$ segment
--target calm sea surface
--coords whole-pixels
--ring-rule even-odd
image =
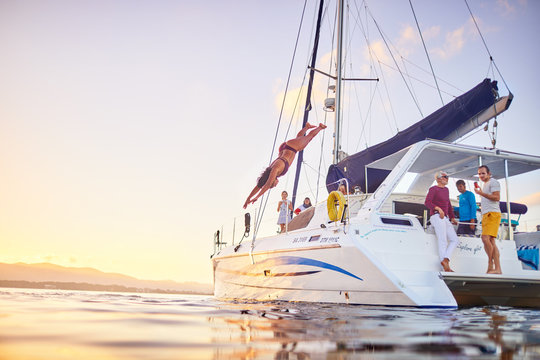
[[[481,359],[540,359],[540,310],[533,310],[502,307],[480,307],[455,310],[425,309],[321,304],[220,302],[209,296],[142,294],[0,288],[0,359],[431,359],[435,358],[450,359],[476,358]]]

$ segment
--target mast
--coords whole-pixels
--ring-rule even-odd
[[[302,128],[305,126],[308,120],[309,112],[312,108],[311,103],[311,95],[314,77],[316,60],[318,48],[321,22],[323,11],[324,0],[321,0],[319,6],[315,37],[310,69],[309,81],[307,91],[306,102],[303,119]],[[291,201],[294,208],[301,167],[303,160],[303,150],[298,153],[298,154],[295,178],[293,189],[293,193]]]
[[[335,115],[335,124],[334,145],[333,164],[337,164],[339,161],[339,152],[341,145],[340,143],[341,139],[341,99],[342,65],[342,57],[343,35],[344,7],[343,0],[338,0],[338,14],[337,27],[338,31],[337,38],[337,51],[336,90]]]

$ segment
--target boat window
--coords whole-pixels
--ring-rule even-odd
[[[317,241],[320,239],[320,235],[313,235],[315,236],[311,236],[309,240],[308,241],[308,242]]]
[[[412,226],[412,224],[410,220],[406,219],[391,218],[381,217],[381,221],[385,224],[395,225],[399,225]]]
[[[422,203],[417,203],[398,201],[393,201],[393,213],[398,214],[411,214],[416,216],[421,224],[424,224],[424,216],[429,220],[429,209]]]

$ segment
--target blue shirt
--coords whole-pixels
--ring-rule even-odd
[[[472,219],[476,219],[476,209],[477,211],[476,200],[474,194],[470,191],[466,191],[459,195],[459,215],[460,221],[468,221]]]

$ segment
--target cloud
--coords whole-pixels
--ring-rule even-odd
[[[420,39],[416,31],[412,26],[409,25],[401,30],[400,35],[396,43],[397,43],[398,51],[402,56],[407,57],[413,52],[420,40]]]
[[[504,15],[509,15],[513,14],[517,11],[516,10],[515,6],[511,5],[509,0],[497,0],[496,4],[497,10],[503,14]]]
[[[540,192],[536,192],[538,193],[531,194],[526,196],[519,199],[518,200],[519,203],[523,203],[527,205],[527,206],[531,206],[540,205]]]
[[[381,40],[377,40],[379,41],[372,42],[369,47],[370,48],[366,48],[365,52],[365,56],[368,60],[370,57],[370,53],[372,54],[377,61],[380,61],[389,65],[392,61],[388,54],[387,55],[386,47],[383,41]]]
[[[438,37],[441,31],[441,27],[439,26],[433,26],[431,27],[426,29],[422,31],[423,36],[425,41],[427,41],[435,38]]]
[[[442,47],[434,48],[432,51],[435,55],[442,59],[448,59],[459,53],[465,44],[465,34],[466,26],[462,26],[446,34],[445,42]]]
[[[289,88],[283,109],[283,117],[287,119],[293,118],[293,123],[297,123],[302,121],[307,92],[307,78],[305,85],[299,86],[295,88]],[[311,96],[313,106],[317,106],[317,104],[322,104],[327,97],[334,97],[327,92],[329,83],[328,78],[324,75],[320,74],[316,74],[314,80]],[[335,51],[322,54],[319,58],[316,68],[322,71],[335,74],[335,66],[330,66],[331,61],[336,60]],[[274,89],[276,94],[274,102],[278,111],[280,111],[282,106],[284,94],[284,81],[278,80],[275,84]],[[301,82],[301,79],[295,79],[296,83]],[[331,80],[329,84],[334,84]]]
[[[401,29],[399,36],[395,42],[397,48],[400,54],[405,57],[408,57],[418,49],[421,47],[421,38],[416,27],[414,27],[411,25],[407,25]],[[435,39],[439,36],[441,30],[441,26],[432,26],[422,30],[422,36],[425,42]]]
[[[283,117],[288,118],[293,117],[298,118],[298,114],[302,111],[305,104],[305,99],[307,90],[307,86],[303,86],[292,89],[289,89],[283,105],[284,91],[285,90],[280,91],[275,98],[275,104],[278,110],[281,110],[282,104],[283,106]]]
[[[522,15],[524,11],[527,11],[528,0],[497,0],[496,2],[495,9],[498,13],[505,17],[513,17],[517,16]]]
[[[402,29],[402,30],[400,34],[399,42],[412,42],[414,43],[418,41],[418,40],[415,29],[410,25],[409,25]]]

